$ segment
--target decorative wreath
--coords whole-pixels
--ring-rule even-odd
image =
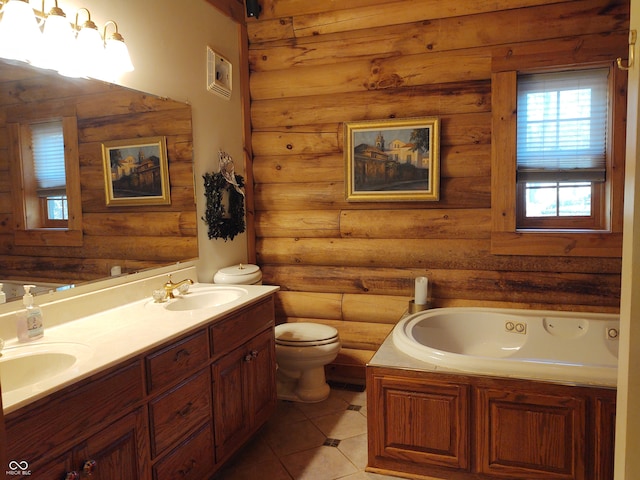
[[[229,239],[233,240],[235,236],[245,231],[245,224],[244,219],[245,213],[243,192],[237,187],[244,188],[244,180],[242,176],[234,174],[236,186],[228,181],[222,173],[207,173],[203,176],[204,180],[206,203],[206,209],[205,216],[201,218],[208,224],[208,239],[218,238]],[[225,218],[225,208],[222,203],[223,193],[226,189],[228,193],[229,203],[229,216]]]
[[[236,175],[232,157],[220,149],[219,154],[219,173],[208,173],[204,175],[205,195],[207,199],[207,205],[205,215],[202,219],[209,225],[208,235],[209,239],[216,238],[231,239],[245,231],[244,214],[244,180],[242,176]],[[229,205],[229,215],[225,217],[225,209],[222,203],[224,190],[228,191]]]

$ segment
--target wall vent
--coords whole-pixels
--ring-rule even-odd
[[[232,64],[218,53],[214,51],[211,47],[207,46],[207,90],[208,90],[226,99],[229,99],[231,95],[232,85]]]

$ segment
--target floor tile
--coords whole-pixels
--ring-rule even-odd
[[[366,418],[357,411],[345,410],[345,411],[315,418],[312,421],[322,433],[328,437],[339,439],[343,439],[359,435],[366,433],[367,429]]]
[[[365,472],[367,461],[367,416],[366,393],[355,389],[344,390],[333,387],[329,398],[322,402],[312,404],[284,401],[278,401],[277,411],[247,446],[242,449],[229,466],[215,476],[217,480],[398,480],[396,477]]]
[[[266,440],[277,456],[282,456],[320,446],[325,440],[327,436],[320,431],[309,419],[295,422],[290,422],[280,419],[279,423],[269,422],[264,432]]]
[[[341,440],[337,448],[359,469],[362,470],[366,467],[368,459],[367,446],[367,433],[363,434]]]
[[[281,460],[290,475],[296,480],[333,480],[359,471],[336,447],[323,447],[325,446],[304,451],[283,457]]]

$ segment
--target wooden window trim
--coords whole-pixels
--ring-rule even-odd
[[[40,212],[40,205],[28,206],[29,197],[26,182],[34,176],[26,172],[22,151],[22,143],[24,139],[21,130],[21,123],[16,122],[7,124],[9,139],[9,155],[11,159],[11,177],[14,186],[12,190],[13,196],[15,227],[14,241],[16,245],[25,246],[83,246],[82,215],[77,120],[76,116],[63,116],[62,120],[65,143],[65,165],[67,182],[68,212],[67,228],[30,228],[27,219],[27,212]],[[22,124],[27,123],[27,119],[22,119]]]
[[[516,191],[516,150],[517,70],[493,71],[492,76],[492,220],[491,253],[501,255],[587,256],[608,257],[622,257],[622,238],[624,179],[626,90],[626,73],[612,67],[613,86],[611,138],[607,153],[607,169],[609,177],[605,190],[604,206],[609,213],[609,221],[605,230],[576,231],[572,230],[533,231],[517,230]]]

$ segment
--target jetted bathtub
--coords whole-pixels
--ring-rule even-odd
[[[612,387],[616,387],[618,351],[619,319],[618,315],[585,313],[460,307],[432,309],[407,316],[398,323],[392,332],[393,345],[405,354],[431,365],[432,369],[444,369],[478,374]]]

